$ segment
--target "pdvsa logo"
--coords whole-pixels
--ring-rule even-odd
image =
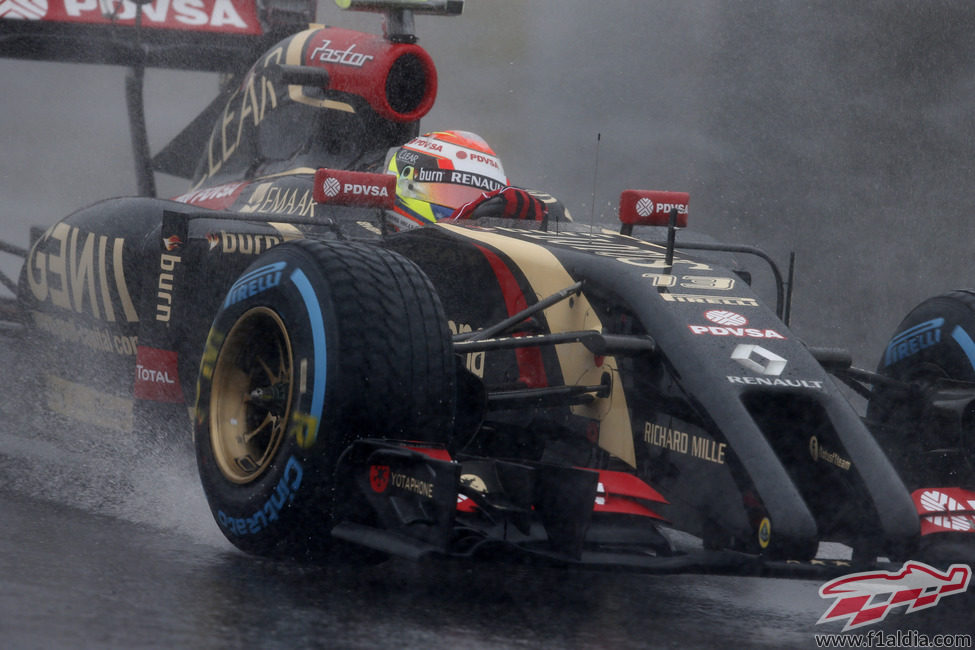
[[[322,192],[329,197],[336,197],[341,191],[341,183],[333,177],[327,177],[322,183]]]
[[[710,310],[704,313],[706,319],[718,325],[727,326],[743,326],[748,324],[748,319],[741,315],[732,311],[720,310]]]
[[[437,142],[421,138],[415,138],[410,144],[410,145],[430,151],[439,152],[443,152],[443,146]]]
[[[771,329],[746,328],[738,327],[726,327],[699,325],[687,325],[691,332],[696,335],[707,334],[714,336],[723,336],[755,338],[776,339],[784,340],[786,338],[776,331]]]
[[[471,161],[472,161],[490,166],[496,169],[500,169],[497,159],[474,152],[468,154]],[[458,152],[458,158],[460,155],[463,151]]]
[[[357,183],[343,183],[333,177],[326,177],[321,184],[321,191],[326,197],[333,198],[341,194],[357,197],[388,197],[389,193],[386,186]]]
[[[675,203],[656,203],[655,209],[658,213],[663,212],[668,213],[676,209],[678,214],[686,215],[688,212],[688,208],[687,204]]]
[[[48,4],[47,0],[0,0],[0,19],[42,20],[48,12]]]
[[[635,210],[640,217],[650,217],[654,212],[654,202],[648,198],[640,198],[635,205]]]
[[[724,336],[775,339],[783,340],[786,338],[774,330],[762,328],[749,328],[744,326],[748,324],[748,319],[735,312],[723,310],[710,310],[704,313],[706,319],[718,325],[699,325],[689,324],[688,327],[694,335],[706,334],[714,336]]]
[[[668,214],[675,209],[679,215],[688,215],[688,207],[686,203],[674,203],[654,202],[651,198],[645,197],[637,200],[635,206],[635,210],[638,216],[643,217],[648,217],[655,214]]]
[[[88,23],[115,24],[132,24],[138,15],[145,26],[237,33],[261,33],[259,23],[252,7],[229,0],[151,0],[143,5],[140,12],[137,3],[130,0],[64,0],[63,5],[51,5],[49,19]],[[23,4],[22,0],[0,0],[4,6],[8,3]],[[33,4],[37,4],[39,0],[28,0]]]
[[[345,183],[342,190],[347,194],[355,196],[382,197],[388,197],[389,195],[387,188],[382,186]]]
[[[397,177],[390,174],[382,174],[322,168],[316,172],[313,198],[320,203],[349,206],[391,208],[393,204],[393,196]]]

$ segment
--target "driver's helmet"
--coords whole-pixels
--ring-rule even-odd
[[[456,209],[478,198],[482,193],[494,191],[507,186],[507,179],[500,160],[484,139],[474,133],[452,130],[428,133],[417,137],[395,150],[388,163],[387,172],[397,176],[395,205],[392,225],[398,229],[406,229],[435,222],[450,216]]]

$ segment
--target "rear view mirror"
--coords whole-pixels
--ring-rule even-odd
[[[392,209],[395,203],[395,190],[396,176],[389,174],[381,174],[322,168],[315,173],[313,198],[318,202],[324,204]]]
[[[671,213],[676,210],[676,221],[675,226],[682,228],[687,226],[689,194],[685,192],[678,192],[639,190],[624,190],[620,197],[619,218],[624,227],[620,230],[624,234],[630,235],[633,225],[656,226],[666,227],[670,225]]]

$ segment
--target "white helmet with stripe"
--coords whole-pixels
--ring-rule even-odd
[[[395,215],[395,227],[402,229],[429,224],[450,216],[456,209],[479,197],[482,193],[494,191],[507,186],[508,181],[499,158],[482,137],[469,132],[452,130],[428,133],[413,139],[398,149],[388,163],[387,172],[397,176]]]

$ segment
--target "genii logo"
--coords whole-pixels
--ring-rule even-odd
[[[840,577],[823,584],[819,590],[820,597],[826,599],[837,598],[816,624],[846,620],[843,631],[883,621],[892,609],[903,605],[907,607],[905,614],[936,606],[942,597],[964,593],[967,589],[971,578],[971,569],[970,565],[952,564],[945,573],[918,561],[908,561],[897,572],[869,571]]]

